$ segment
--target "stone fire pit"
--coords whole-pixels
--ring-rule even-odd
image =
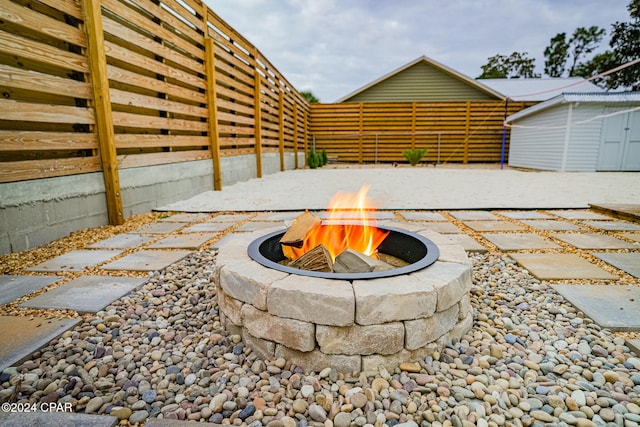
[[[441,252],[438,260],[429,267],[404,275],[366,280],[341,280],[302,276],[264,267],[249,257],[246,250],[250,243],[268,231],[228,235],[217,245],[219,252],[216,258],[219,308],[224,327],[230,332],[240,334],[246,344],[262,359],[282,357],[308,371],[317,371],[330,366],[341,372],[352,372],[376,369],[381,365],[392,370],[401,363],[421,359],[444,347],[446,343],[465,334],[472,327],[473,315],[469,294],[471,286],[471,264],[463,248],[437,233],[430,231],[417,232],[435,243]]]

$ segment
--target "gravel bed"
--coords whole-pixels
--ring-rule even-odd
[[[115,415],[125,424],[139,424],[151,417],[215,422],[222,424],[277,427],[420,426],[473,426],[531,425],[586,426],[601,425],[640,426],[640,358],[629,351],[622,339],[601,328],[572,307],[548,285],[532,277],[508,257],[495,253],[470,256],[474,265],[474,283],[471,293],[475,314],[474,326],[467,336],[426,359],[404,364],[394,372],[384,370],[343,375],[328,367],[320,372],[306,373],[282,359],[261,361],[249,348],[243,346],[239,335],[231,335],[221,327],[213,282],[215,251],[201,250],[161,272],[150,273],[147,285],[108,306],[33,355],[31,359],[0,374],[0,401],[71,403],[74,412]]]

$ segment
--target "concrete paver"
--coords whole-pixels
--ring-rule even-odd
[[[171,251],[167,250],[140,250],[103,266],[100,268],[106,270],[119,270],[142,271],[148,271],[161,270],[189,255],[192,251],[178,250]]]
[[[435,221],[430,221],[426,222],[415,223],[422,225],[428,229],[443,234],[462,233],[459,227],[449,222]]]
[[[557,291],[577,308],[582,311],[599,325],[615,331],[621,331],[640,330],[640,288],[636,286],[594,285],[553,285],[553,288]]]
[[[580,249],[640,249],[640,245],[635,244],[624,241],[608,235],[593,233],[552,233],[552,236],[556,238],[572,245]]]
[[[538,279],[547,280],[576,279],[594,279],[592,280],[617,279],[615,276],[600,268],[592,264],[578,255],[574,254],[546,253],[518,253],[509,255]]]
[[[579,230],[584,229],[577,225],[567,221],[559,220],[522,220],[521,222],[529,226],[540,230],[557,231],[568,231]]]
[[[488,233],[482,235],[482,236],[496,245],[501,251],[513,251],[531,249],[545,249],[558,248],[560,247],[547,239],[534,233]]]
[[[205,219],[210,215],[203,213],[181,213],[175,214],[161,219],[158,221],[165,222],[172,222],[187,223],[199,221]]]
[[[628,273],[635,277],[640,278],[640,253],[636,252],[621,253],[603,252],[599,253],[597,252],[592,254],[615,267]]]
[[[409,211],[404,211],[400,213],[404,218],[410,221],[446,221],[446,218],[439,213],[435,212],[410,211]]]
[[[158,241],[153,244],[148,246],[151,249],[173,248],[174,249],[197,249],[205,242],[215,237],[218,233],[204,233],[200,234],[192,233],[187,234],[182,234],[169,236]]]
[[[213,217],[208,221],[213,222],[231,222],[235,223],[246,220],[252,217],[254,214],[230,213],[232,214],[221,214]]]
[[[81,276],[44,293],[21,304],[19,307],[53,309],[70,309],[82,313],[94,313],[101,310],[107,305],[145,283],[147,279],[143,278],[104,276]]]
[[[215,232],[220,232],[225,230],[237,224],[236,222],[228,221],[222,222],[208,222],[198,223],[190,226],[182,230],[183,233],[192,233]]]
[[[636,233],[631,232],[627,233],[620,233],[620,236],[640,243],[640,233]]]
[[[153,234],[163,234],[173,232],[185,226],[185,223],[177,222],[153,222],[135,230],[136,233]]]
[[[36,316],[32,317],[14,316],[0,316],[0,358],[0,371],[12,366],[31,354],[47,343],[78,323],[80,319],[71,318],[59,319],[48,319]]]
[[[474,230],[479,232],[502,231],[520,231],[526,229],[522,226],[508,221],[500,220],[495,221],[464,221],[464,224]]]
[[[607,216],[599,214],[589,210],[575,209],[577,210],[548,210],[548,212],[552,214],[566,219],[579,220],[610,220],[611,218]]]
[[[132,233],[127,233],[123,234],[120,234],[88,246],[91,249],[126,249],[138,247],[155,239],[156,237],[152,236]]]
[[[60,276],[34,276],[12,275],[4,275],[0,277],[0,305],[7,304],[33,292],[37,291],[63,278]]]
[[[597,228],[604,230],[611,231],[640,231],[640,225],[634,224],[629,222],[621,221],[585,221],[584,224]]]
[[[28,269],[28,271],[41,272],[47,272],[80,271],[86,268],[95,266],[104,262],[122,253],[122,250],[75,250],[41,263]]]
[[[462,221],[471,220],[499,220],[500,218],[487,211],[477,210],[479,211],[453,211],[449,213],[457,219]]]
[[[484,253],[488,252],[487,248],[478,242],[473,238],[466,234],[448,234],[446,237],[463,246],[464,250],[466,251],[480,253]]]
[[[504,211],[499,213],[504,216],[512,219],[521,220],[525,219],[529,220],[544,219],[551,219],[550,215],[531,210],[529,211]]]

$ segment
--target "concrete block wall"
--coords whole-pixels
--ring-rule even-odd
[[[84,174],[0,184],[0,254],[22,251],[42,245],[81,229],[107,225],[108,219],[103,177],[101,173]],[[204,191],[213,190],[213,166],[210,160],[197,161],[119,170],[124,217],[151,211],[157,207],[191,197]],[[256,177],[255,155],[221,157],[223,187]],[[263,158],[263,176],[280,171],[279,153],[264,153]],[[285,153],[285,169],[294,169],[294,153]],[[304,166],[304,153],[298,153],[300,167]]]

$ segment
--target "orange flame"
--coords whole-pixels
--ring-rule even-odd
[[[302,248],[283,246],[284,255],[288,258],[294,260],[321,243],[325,246],[333,259],[343,251],[348,248],[376,258],[376,250],[390,232],[381,230],[376,227],[375,208],[366,197],[369,186],[363,186],[358,193],[336,193],[329,205],[327,219],[307,231]]]

